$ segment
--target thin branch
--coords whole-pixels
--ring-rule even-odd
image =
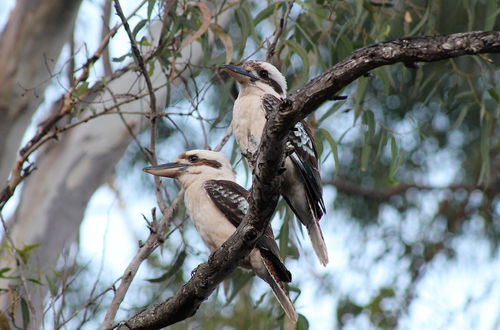
[[[324,102],[331,99],[344,87],[375,68],[400,62],[409,63],[422,61],[429,62],[465,55],[500,52],[500,32],[470,32],[443,36],[408,38],[376,44],[356,51],[345,60],[337,64],[328,71],[312,80],[305,86],[290,95],[290,103],[282,104],[278,112],[272,113],[265,126],[255,168],[249,209],[242,224],[237,230],[219,249],[212,253],[208,261],[198,266],[190,279],[174,296],[159,304],[154,305],[133,317],[123,324],[123,328],[136,329],[157,329],[183,320],[195,314],[200,304],[207,299],[221,281],[235,269],[240,260],[246,256],[269,221],[277,202],[280,182],[278,171],[283,158],[283,143],[288,131],[299,121],[314,111]]]
[[[111,14],[111,1],[105,1],[103,8],[103,18],[101,34],[101,39],[103,40],[109,32],[110,30],[109,26]],[[106,76],[112,76],[112,69],[110,57],[109,47],[105,47],[102,54],[102,60],[104,72]]]
[[[61,110],[51,116],[41,123],[35,135],[20,149],[18,158],[11,172],[10,178],[5,187],[0,193],[0,212],[14,193],[17,186],[32,172],[27,170],[30,166],[26,167],[24,166],[30,155],[34,152],[44,143],[49,139],[43,139],[49,134],[50,130],[54,128],[60,119],[72,113],[78,103],[81,102],[83,97],[75,97],[75,91],[88,79],[91,67],[100,57],[107,46],[111,38],[115,35],[121,24],[117,24],[103,39],[98,48],[90,58],[88,58],[84,65],[80,68],[81,72],[80,76],[75,80],[73,85],[70,87],[61,100]],[[142,0],[138,7],[131,13],[134,14],[148,0]]]
[[[275,55],[276,47],[283,32],[286,28],[286,25],[292,8],[295,1],[289,1],[288,0],[286,9],[284,14],[280,21],[279,25],[274,34],[274,39],[269,47],[267,52],[266,55],[266,62],[270,62],[273,56]]]
[[[183,198],[183,194],[181,191],[171,205],[166,209],[160,222],[152,228],[149,236],[125,270],[123,274],[120,284],[116,290],[112,301],[109,306],[103,323],[100,329],[110,329],[118,310],[141,264],[156,248],[163,240],[167,229],[177,207]]]
[[[117,14],[120,18],[130,41],[132,52],[138,64],[139,69],[144,78],[149,94],[150,103],[149,105],[152,116],[150,117],[151,129],[149,151],[148,159],[153,166],[157,166],[157,159],[154,150],[155,150],[157,131],[157,119],[156,115],[157,107],[157,102],[155,92],[148,71],[145,66],[145,62],[138,47],[137,43],[132,32],[118,0],[114,0],[114,4]],[[155,182],[156,190],[155,188],[157,202],[163,214],[166,208],[161,191],[161,187],[160,178],[155,176]]]

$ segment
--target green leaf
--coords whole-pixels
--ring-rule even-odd
[[[240,34],[241,37],[238,50],[240,59],[243,56],[245,48],[247,44],[248,37],[249,37],[253,30],[253,24],[251,20],[251,17],[247,10],[244,6],[240,6],[235,12],[236,16],[236,20],[240,28],[241,33]]]
[[[497,17],[500,13],[500,10],[498,0],[492,0],[490,1],[486,1],[486,6],[487,6],[485,11],[486,13],[485,25],[484,30],[488,31],[490,30],[494,30],[495,23],[497,19]]]
[[[289,238],[289,234],[290,226],[289,228],[290,219],[287,220],[289,221],[283,221],[283,223],[280,229],[279,238],[279,247],[281,254],[282,258],[285,259],[288,254]]]
[[[138,33],[146,24],[150,20],[144,19],[140,21],[137,24],[134,28],[132,32],[133,35],[135,39]]]
[[[423,17],[419,19],[419,23],[413,28],[409,34],[409,36],[412,36],[419,32],[420,29],[427,23],[431,12],[434,6],[428,5],[426,11],[423,16]]]
[[[34,278],[28,278],[27,280],[33,283],[38,285],[43,286],[43,284],[38,280]]]
[[[322,136],[326,139],[330,146],[330,148],[333,154],[335,163],[335,173],[337,173],[340,165],[338,154],[337,145],[335,141],[328,131],[323,128],[319,128],[319,131]]]
[[[113,62],[117,62],[119,63],[124,61],[127,57],[132,56],[130,55],[132,54],[128,53],[124,55],[119,57],[113,57],[112,60]]]
[[[398,149],[396,140],[393,135],[392,137],[391,135],[391,157],[389,173],[389,179],[391,183],[395,183],[397,182],[394,177],[396,172],[398,168]]]
[[[309,323],[307,319],[303,314],[299,314],[299,318],[298,318],[295,330],[308,330],[309,328]]]
[[[145,279],[149,282],[154,283],[162,282],[167,280],[177,273],[179,271],[183,264],[187,255],[184,249],[178,255],[172,266],[168,269],[169,270],[159,277],[150,279]]]
[[[388,135],[386,131],[385,130],[381,130],[378,139],[378,143],[377,150],[376,154],[374,158],[374,162],[376,162],[380,157],[388,141]]]
[[[367,135],[365,133],[365,141],[362,147],[361,154],[361,171],[364,172],[367,170],[368,165],[370,158],[371,150],[372,148],[369,139],[367,139]]]
[[[151,15],[155,5],[156,5],[156,0],[150,0],[148,1],[147,16],[149,20],[151,17]]]
[[[356,122],[359,117],[363,112],[362,106],[367,89],[368,83],[368,79],[364,77],[361,77],[357,82],[357,88],[354,97],[355,118],[354,122]]]
[[[87,81],[85,81],[81,83],[77,89],[73,92],[73,96],[77,98],[79,98],[84,95],[88,92],[89,82]]]
[[[375,118],[374,113],[370,110],[365,110],[363,113],[363,117],[362,119],[364,124],[367,125],[368,129],[367,133],[369,138],[371,139],[375,134]]]
[[[53,278],[47,275],[45,275],[45,277],[51,296],[56,296],[57,294],[57,287]]]
[[[17,253],[18,253],[22,260],[25,264],[28,263],[29,259],[30,252],[34,249],[42,245],[39,243],[37,244],[33,244],[24,246],[22,249],[16,249]]]
[[[491,88],[487,90],[488,94],[498,103],[500,103],[500,98],[496,90],[494,89],[496,88]]]
[[[11,269],[10,267],[7,267],[0,269],[0,278],[4,278],[4,274],[10,271]]]
[[[346,100],[340,100],[342,101],[337,101],[332,105],[330,109],[325,112],[319,119],[318,122],[318,126],[325,120],[331,116],[343,106],[346,102]]]
[[[276,1],[271,4],[256,15],[252,23],[256,26],[262,21],[276,12],[285,2],[283,1]]]
[[[23,323],[23,327],[24,329],[28,329],[30,320],[30,313],[28,304],[25,299],[21,297],[21,301],[20,302],[22,314]]]
[[[490,169],[490,144],[489,142],[492,131],[493,125],[493,118],[488,112],[484,117],[481,129],[480,145],[481,159],[481,169],[478,181],[478,184],[482,184],[486,183],[489,179]]]
[[[236,296],[241,289],[253,278],[253,274],[251,272],[240,270],[242,269],[237,269],[233,274],[231,284],[231,291],[229,295],[230,296],[227,296],[226,306],[228,306]]]
[[[298,80],[295,80],[295,84],[299,86],[304,85],[307,81],[309,77],[310,64],[309,61],[308,54],[304,48],[300,44],[293,40],[289,39],[284,42],[293,54],[294,53],[297,54],[301,58],[302,66]]]
[[[361,156],[361,171],[363,172],[367,170],[368,165],[370,158],[372,147],[373,141],[375,134],[375,120],[374,113],[370,110],[364,110],[362,118],[362,122],[367,126],[367,130],[364,135],[364,143],[362,147]]]

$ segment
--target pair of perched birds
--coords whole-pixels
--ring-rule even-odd
[[[189,214],[205,244],[213,251],[220,247],[235,231],[248,209],[249,192],[235,182],[235,173],[230,163],[223,153],[205,150],[191,150],[179,155],[174,162],[143,169],[150,174],[178,179],[185,190],[185,203]],[[285,168],[281,194],[301,222],[306,227],[316,254],[323,265],[328,263],[327,248],[318,222],[325,212],[316,150],[311,132],[306,122],[302,121],[298,123],[290,134],[287,143],[293,152],[285,158]],[[245,155],[252,155],[257,151],[266,119],[263,98],[268,93],[279,99],[286,98],[287,83],[284,76],[270,63],[259,61],[248,61],[243,66],[225,65],[225,69],[239,84],[239,95],[234,104],[232,125],[233,133],[240,148]],[[253,269],[256,274],[269,284],[288,317],[294,321],[298,318],[297,314],[285,288],[284,283],[291,282],[291,275],[283,263],[270,225],[254,248],[243,262],[242,266]]]

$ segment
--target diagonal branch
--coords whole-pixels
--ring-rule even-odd
[[[283,143],[288,131],[299,121],[317,109],[322,103],[335,97],[336,93],[356,79],[377,67],[398,63],[431,62],[466,55],[500,52],[500,31],[461,33],[443,36],[408,38],[375,44],[355,51],[351,56],[334,66],[328,71],[312,80],[305,86],[290,95],[289,102],[283,102],[277,111],[272,112],[265,126],[258,155],[256,169],[253,174],[252,192],[249,210],[242,224],[232,236],[216,251],[212,254],[207,262],[198,266],[190,280],[172,297],[161,303],[155,305],[136,315],[122,325],[124,329],[155,329],[175,323],[194,315],[202,302],[207,299],[221,281],[236,268],[239,261],[249,253],[263,229],[268,224],[277,202],[280,183],[280,178],[277,174],[283,158]]]
[[[379,43],[362,48],[354,52],[346,59],[334,65],[331,69],[315,78],[289,96],[294,105],[290,115],[296,123],[317,109],[322,103],[335,97],[337,93],[352,82],[375,68],[398,63],[403,63],[408,66],[418,62],[433,62],[465,55],[475,55],[485,53],[500,53],[500,31],[490,31],[486,32],[478,31],[452,34],[448,35],[402,38],[391,41]]]

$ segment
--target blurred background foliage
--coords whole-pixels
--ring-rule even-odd
[[[290,289],[301,317],[297,329],[438,328],[492,328],[500,326],[500,316],[484,306],[500,306],[498,242],[500,238],[500,90],[499,55],[465,56],[436,63],[382,67],[359,79],[341,92],[348,100],[328,102],[308,118],[314,130],[321,157],[321,168],[328,213],[321,221],[329,247],[331,263],[326,269],[321,269],[289,210],[281,202],[272,224],[281,249],[294,276]],[[500,5],[497,0],[317,1],[206,1],[215,17],[223,8],[234,8],[234,19],[225,27],[212,23],[199,40],[205,53],[201,64],[185,66],[191,73],[180,98],[170,98],[166,104],[159,134],[159,161],[168,161],[186,149],[216,147],[230,123],[232,105],[237,93],[236,85],[218,67],[227,62],[238,63],[247,59],[263,59],[274,32],[289,6],[293,5],[272,61],[285,74],[291,91],[301,87],[310,79],[347,57],[356,49],[391,39],[481,30],[500,30]],[[283,327],[283,313],[267,287],[244,271],[238,269],[210,298],[194,317],[176,325],[171,329],[275,329]],[[177,212],[170,235],[161,248],[146,261],[147,279],[136,279],[122,308],[122,318],[174,293],[189,277],[193,268],[208,256],[182,206]],[[65,270],[73,275],[64,300],[54,300],[54,325],[78,311],[70,326],[93,328],[111,299],[106,295],[81,313],[81,303],[116,279],[106,275],[106,264],[97,269],[88,266],[85,258],[79,258],[76,266]],[[179,0],[170,9],[163,39],[156,55],[164,59],[165,75],[175,71],[170,60],[178,54],[180,42],[202,26],[204,18],[199,8]],[[154,205],[152,180],[139,170],[148,163],[134,142],[116,169],[115,186],[125,204],[132,203],[137,192],[150,198],[150,204],[141,206],[146,218]],[[147,24],[163,15],[164,3],[159,0],[150,0],[146,11],[132,20],[132,27],[143,45],[148,45]],[[251,178],[232,137],[223,150],[236,166],[239,182],[249,189]],[[178,188],[173,181],[164,181],[168,198],[173,199]],[[131,54],[114,52],[115,65],[120,66]],[[149,131],[137,137],[147,146]],[[137,223],[142,217],[136,212],[128,215]],[[145,237],[136,232],[136,242]]]

